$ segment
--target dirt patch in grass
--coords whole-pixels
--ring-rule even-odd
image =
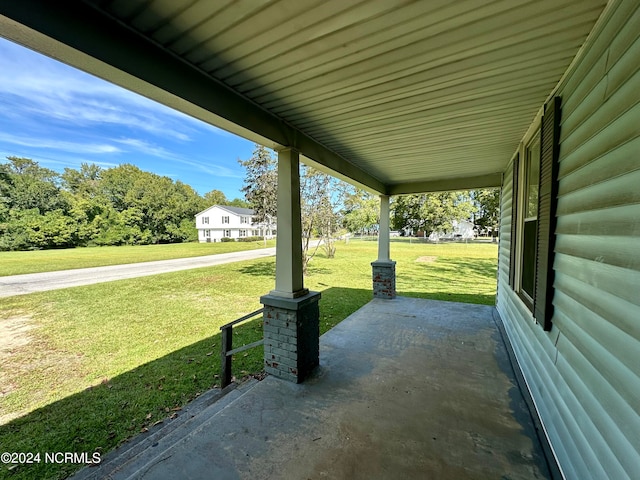
[[[5,371],[3,357],[8,357],[12,352],[21,347],[28,345],[33,340],[29,333],[35,326],[30,322],[31,318],[28,316],[15,316],[5,319],[0,319],[0,365],[4,365],[0,372],[0,397],[4,396],[15,390],[17,387],[10,379]]]
[[[28,316],[17,316],[6,319],[0,319],[0,353],[8,352],[16,348],[25,346],[31,342],[31,337],[28,332],[36,327],[30,322],[31,318]]]
[[[9,394],[17,389],[17,386],[13,383],[9,382],[4,374],[0,373],[0,398]],[[0,415],[0,425],[5,424],[5,417],[10,418],[10,416]]]
[[[432,263],[436,261],[438,257],[436,256],[421,256],[416,259],[416,262],[423,263]]]
[[[217,275],[210,275],[199,278],[194,280],[194,286],[199,285],[218,285],[222,282],[228,282],[228,277],[224,275],[219,274]]]

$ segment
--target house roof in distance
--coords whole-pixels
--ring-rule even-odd
[[[238,215],[254,215],[254,210],[252,209],[238,207],[230,206],[222,206],[218,205],[219,208],[227,210]]]
[[[223,205],[214,205],[196,214],[196,216],[206,212],[215,207],[228,211],[236,215],[240,215],[253,216],[255,211],[252,209]]]

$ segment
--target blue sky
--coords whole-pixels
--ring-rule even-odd
[[[202,194],[213,189],[222,190],[228,198],[242,197],[240,190],[245,172],[236,159],[249,159],[254,147],[251,142],[173,110],[126,90],[13,43],[0,38],[0,162],[4,162],[7,156],[27,157],[37,161],[42,166],[61,172],[67,167],[78,168],[82,162],[97,164],[105,169],[128,162],[142,169],[186,183]]]

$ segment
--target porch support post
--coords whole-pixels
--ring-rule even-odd
[[[302,236],[300,198],[299,153],[293,149],[287,148],[278,151],[277,224],[276,269],[275,289],[259,299],[264,306],[263,322],[264,328],[264,352],[265,370],[270,374],[299,384],[319,363],[319,292],[310,292],[303,286],[302,259]]]
[[[302,251],[302,234],[300,196],[299,155],[297,151],[288,148],[278,151],[277,212],[276,276],[275,289],[271,291],[271,295],[289,298],[294,298],[304,295],[309,292],[303,286]]]
[[[387,195],[380,195],[379,235],[378,240],[378,262],[390,261],[390,210],[389,206],[390,202],[390,197]]]
[[[396,293],[395,268],[396,262],[390,259],[390,226],[389,195],[380,195],[380,213],[378,243],[378,259],[371,263],[373,274],[373,292],[374,298],[392,299],[396,297]]]

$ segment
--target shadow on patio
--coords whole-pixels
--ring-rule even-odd
[[[321,337],[321,364],[314,376],[299,386],[271,377],[239,387],[222,406],[201,413],[190,429],[171,442],[158,441],[150,447],[145,456],[120,467],[111,478],[169,479],[173,478],[276,479],[362,478],[507,479],[552,478],[525,400],[520,392],[499,326],[501,321],[493,307],[401,297],[394,300],[373,300]],[[107,475],[99,467],[88,469],[95,475]]]

